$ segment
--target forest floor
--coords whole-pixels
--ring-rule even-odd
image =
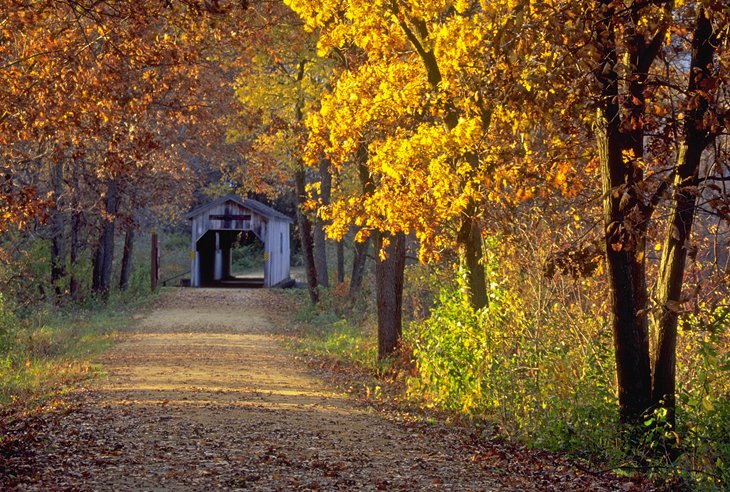
[[[269,290],[175,289],[165,292],[152,308],[100,362],[108,374],[66,393],[59,402],[33,413],[15,417],[4,426],[6,437],[0,449],[0,489],[27,490],[513,490],[646,490],[646,485],[611,476],[584,473],[552,455],[526,450],[513,445],[475,439],[468,431],[439,423],[402,419],[376,409],[336,391],[291,354],[275,339],[294,330],[292,296]]]

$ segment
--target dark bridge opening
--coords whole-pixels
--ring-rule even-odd
[[[197,241],[196,248],[199,259],[199,271],[200,285],[206,287],[220,287],[251,288],[264,287],[264,277],[240,277],[234,276],[232,261],[232,249],[239,240],[241,232],[226,230],[209,230]]]

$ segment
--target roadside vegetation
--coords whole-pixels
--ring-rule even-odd
[[[491,262],[488,272],[492,281],[489,307],[475,311],[465,298],[463,286],[429,267],[416,264],[407,267],[404,300],[406,321],[399,350],[388,359],[378,361],[376,306],[371,292],[374,278],[368,275],[363,290],[363,298],[355,309],[348,303],[342,283],[322,294],[319,305],[304,305],[298,315],[302,331],[288,343],[313,366],[324,370],[337,385],[361,398],[431,418],[443,418],[457,424],[489,429],[501,437],[537,448],[567,454],[574,464],[594,472],[633,475],[640,472],[662,486],[699,490],[721,490],[730,484],[730,338],[728,308],[702,313],[715,324],[705,325],[700,316],[690,317],[682,326],[682,342],[677,351],[683,367],[678,374],[679,426],[676,430],[666,424],[666,416],[660,410],[647,417],[646,428],[651,430],[630,447],[616,422],[617,396],[611,338],[602,310],[598,280],[584,281],[579,289],[564,292],[560,279],[547,279],[542,272],[526,272],[522,277]]]
[[[28,241],[25,245],[4,243],[6,250],[14,249],[16,255],[13,262],[0,268],[0,284],[4,286],[0,294],[0,406],[3,412],[21,412],[43,404],[83,380],[103,373],[103,369],[94,362],[102,352],[110,347],[134,321],[134,314],[146,308],[156,296],[150,290],[149,269],[139,256],[127,289],[123,291],[115,290],[105,300],[89,292],[91,283],[89,272],[81,273],[77,278],[80,282],[80,292],[86,293],[75,300],[67,297],[60,302],[52,292],[44,291],[50,283],[49,259],[48,251],[41,242]],[[120,267],[116,264],[117,276]]]

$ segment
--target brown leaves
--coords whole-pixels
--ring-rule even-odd
[[[532,451],[464,429],[401,412],[368,409],[342,397],[306,373],[267,336],[292,321],[281,317],[291,298],[278,292],[186,289],[163,298],[134,335],[107,356],[105,366],[110,372],[109,379],[95,384],[91,392],[71,392],[66,398],[77,403],[72,411],[52,410],[2,423],[4,439],[0,445],[0,486],[34,490],[57,489],[83,490],[114,489],[263,490],[427,490],[449,488],[456,490],[614,490],[632,482],[577,471],[558,456]],[[636,491],[648,488],[631,485]]]
[[[575,278],[582,278],[592,276],[603,260],[604,253],[596,241],[584,245],[566,248],[551,255],[548,259],[544,268],[544,272],[546,276],[551,277],[557,271],[571,276]]]

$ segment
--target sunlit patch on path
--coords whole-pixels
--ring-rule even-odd
[[[356,405],[315,379],[272,339],[271,333],[283,330],[280,312],[292,311],[280,293],[268,291],[185,289],[166,293],[155,308],[124,341],[102,360],[109,375],[78,396],[79,407],[63,416],[47,431],[47,449],[33,457],[34,474],[21,490],[74,488],[84,490],[421,490],[431,488],[446,490],[488,490],[496,488],[487,474],[441,442],[402,427]]]

